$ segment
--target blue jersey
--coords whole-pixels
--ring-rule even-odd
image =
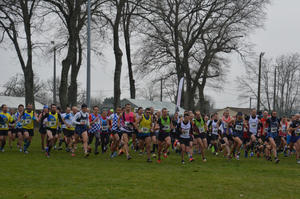
[[[16,128],[21,129],[23,127],[22,124],[23,123],[22,118],[20,121],[16,123],[15,129]],[[18,112],[16,112],[13,117],[14,117],[15,122],[16,121],[18,121],[18,119],[20,115],[20,113]]]
[[[101,132],[108,132],[109,130],[109,126],[107,118],[105,119],[102,118],[104,117],[100,117],[101,123]]]
[[[112,120],[112,131],[118,131],[119,130],[118,126],[118,122],[119,116],[115,113],[110,116],[110,120]]]

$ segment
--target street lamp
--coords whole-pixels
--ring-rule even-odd
[[[54,68],[53,77],[53,103],[56,104],[56,49],[55,42],[53,41],[51,41],[51,43],[54,47],[53,48],[54,57],[53,70]]]
[[[91,30],[90,32],[91,26],[91,0],[88,0],[87,3],[87,11],[88,15],[87,22],[88,20],[87,31],[87,92],[87,105],[90,109],[90,105],[91,87],[91,77],[90,75],[91,71],[90,66],[91,68]]]

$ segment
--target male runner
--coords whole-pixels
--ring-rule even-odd
[[[199,144],[201,152],[203,162],[206,162],[207,160],[205,156],[205,151],[207,146],[206,135],[207,126],[201,115],[200,111],[196,111],[195,114],[195,118],[193,122],[193,130],[194,142],[196,145]],[[205,144],[204,142],[205,139]]]
[[[8,113],[8,109],[7,105],[3,104],[1,107],[0,118],[0,151],[4,152],[4,148],[6,143],[6,138],[8,134],[9,127],[9,123],[13,122],[13,117]]]
[[[120,139],[119,134],[119,129],[118,124],[119,116],[121,116],[122,109],[120,108],[122,107],[118,107],[115,112],[109,118],[112,124],[111,129],[112,137],[111,152],[111,156],[109,157],[113,158],[117,156],[118,147]]]
[[[179,127],[180,137],[179,135],[179,140],[181,148],[181,163],[184,164],[185,164],[184,157],[185,153],[189,154],[190,150],[190,134],[192,134],[192,126],[189,119],[190,115],[187,113],[185,113],[184,116],[183,120],[180,122]],[[190,162],[193,162],[194,160],[192,156],[193,155],[189,155],[189,158]]]
[[[296,114],[295,116],[295,120],[291,123],[289,130],[291,131],[291,143],[293,143],[296,149],[296,156],[297,164],[300,164],[300,114]]]
[[[100,124],[101,128],[100,131],[100,135],[101,143],[102,153],[105,153],[107,150],[107,146],[109,143],[109,135],[110,131],[109,130],[110,128],[107,116],[107,112],[104,110],[103,110],[101,115],[100,118]]]
[[[94,136],[96,140],[95,143],[95,155],[99,154],[98,149],[99,144],[100,146],[100,128],[101,130],[100,119],[99,108],[98,106],[94,106],[93,108],[93,112],[90,114],[89,115],[90,129],[88,131],[88,135],[89,139],[88,143],[89,147],[88,146],[89,150],[91,150],[90,145],[92,144],[93,140]]]

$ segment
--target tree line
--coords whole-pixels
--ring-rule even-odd
[[[245,38],[254,30],[263,26],[266,7],[270,2],[266,0],[128,0],[91,0],[92,39],[93,52],[101,53],[101,42],[113,41],[111,45],[115,57],[114,76],[114,107],[120,106],[121,86],[121,74],[125,64],[121,61],[125,52],[126,56],[131,99],[136,97],[136,81],[147,76],[153,81],[163,80],[166,92],[172,101],[176,101],[177,86],[180,79],[185,76],[184,96],[182,103],[185,109],[191,109],[199,108],[205,112],[208,99],[205,95],[204,90],[207,86],[215,86],[223,79],[226,74],[229,65],[228,60],[228,55],[235,52],[242,56],[250,50]],[[10,41],[14,48],[23,73],[26,103],[34,103],[36,80],[34,76],[33,66],[34,52],[40,48],[49,48],[41,38],[51,33],[57,39],[55,48],[64,56],[61,62],[62,69],[60,73],[59,84],[59,101],[63,109],[70,105],[78,105],[78,85],[77,80],[79,71],[83,63],[86,40],[87,12],[87,0],[0,0],[0,29],[3,33],[0,41]]]

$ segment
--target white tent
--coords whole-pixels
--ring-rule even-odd
[[[25,107],[25,97],[20,97],[4,96],[0,96],[0,107],[2,104],[6,104],[8,107],[9,108],[13,108],[17,109],[17,108],[19,104],[23,104]],[[37,110],[41,110],[43,109],[43,105],[40,103],[36,101],[35,102],[35,109]]]

